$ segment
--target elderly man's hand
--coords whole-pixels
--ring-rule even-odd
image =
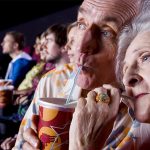
[[[26,141],[23,145],[22,149],[25,150],[40,150],[40,141],[39,139],[36,131],[37,131],[38,118],[39,117],[35,115],[35,117],[34,115],[32,119],[33,121],[33,126],[32,128],[28,128],[24,131],[23,136],[24,140]]]
[[[88,150],[92,149],[97,150],[101,149],[104,145],[104,144],[112,129],[114,121],[118,112],[119,105],[120,99],[120,95],[118,90],[110,85],[103,85],[103,87],[96,89],[95,90],[88,93],[87,98],[88,99],[80,98],[79,100],[73,116],[73,119],[70,127],[69,138],[69,149],[72,150],[78,150],[76,149],[83,150]],[[97,94],[107,94],[108,90],[110,93],[110,102],[109,104],[101,101],[97,102],[96,103],[96,98]]]

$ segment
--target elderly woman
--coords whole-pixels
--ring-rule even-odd
[[[109,147],[105,147],[104,149],[115,149],[119,150],[128,149],[132,150],[136,149],[145,150],[150,147],[150,141],[149,143],[150,135],[150,80],[149,76],[150,72],[150,40],[149,42],[150,34],[150,22],[149,11],[147,8],[147,13],[143,12],[132,22],[132,24],[125,28],[123,31],[119,41],[119,49],[117,57],[116,73],[119,80],[122,85],[124,91],[121,95],[119,91],[110,85],[104,85],[100,88],[95,90],[88,93],[87,99],[81,98],[79,101],[73,117],[73,119],[70,130],[70,150],[76,150],[74,149],[85,150],[93,149],[95,150],[102,149],[105,145],[109,143]],[[111,126],[114,121],[119,107],[120,99],[127,105],[129,109],[129,113],[132,119],[132,125],[130,130],[124,138],[124,142],[117,141],[121,143],[119,145],[111,143],[106,138],[107,133],[111,131]],[[121,124],[117,124],[117,118],[114,124],[113,131],[117,126],[121,126]],[[110,135],[108,139],[117,138],[114,136]],[[120,131],[115,130],[116,133]],[[110,95],[110,100],[108,96],[108,95]],[[107,96],[107,91],[109,93]]]
[[[150,123],[150,113],[148,95],[149,97],[150,90],[149,86],[150,86],[149,74],[150,70],[149,64],[150,62],[150,43],[149,39],[150,35],[150,24],[149,9],[146,13],[144,12],[136,19],[135,19],[131,25],[124,29],[119,41],[119,47],[117,59],[116,72],[118,75],[118,80],[121,82],[126,93],[129,97],[133,97],[130,99],[126,100],[128,106],[134,110],[134,116],[137,120],[141,122]],[[129,46],[129,41],[133,41],[130,44]],[[139,100],[142,99],[142,101]],[[143,101],[146,100],[145,102]]]
[[[136,140],[135,139],[136,143],[138,149],[146,149],[150,147],[149,139],[150,137],[150,100],[149,102],[150,94],[150,81],[149,77],[150,69],[150,43],[149,39],[150,35],[150,22],[149,11],[147,8],[146,12],[142,11],[144,12],[133,22],[129,28],[124,31],[120,38],[119,46],[119,50],[117,58],[117,66],[116,71],[118,75],[118,79],[123,83],[126,94],[127,95],[133,99],[130,99],[126,100],[126,103],[132,112],[133,112],[131,116],[133,119],[133,134]],[[126,47],[128,46],[128,42],[126,39],[130,37],[132,41],[126,51]],[[141,121],[141,124],[137,123]],[[125,41],[126,40],[126,44]]]

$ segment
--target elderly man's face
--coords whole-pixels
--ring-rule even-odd
[[[78,78],[77,83],[81,88],[90,90],[99,86],[105,83],[110,83],[115,81],[114,67],[114,63],[116,48],[116,36],[118,32],[122,26],[133,14],[127,11],[130,4],[133,5],[133,0],[127,1],[113,0],[84,0],[84,1],[79,10],[78,17],[77,21],[78,25],[76,33],[76,44],[77,44],[76,48],[75,59],[77,64],[84,66]]]
[[[84,66],[79,76],[78,77],[77,84],[84,89],[91,89],[99,86],[105,83],[109,83],[114,81],[115,80],[114,69],[114,58],[116,50],[116,35],[118,34],[119,26],[119,22],[116,21],[117,15],[113,14],[112,11],[105,10],[99,10],[94,7],[93,8],[89,6],[83,5],[80,8],[77,21],[78,25],[76,33],[78,38],[76,38],[77,47],[76,50],[76,54],[75,59],[77,64],[82,65]]]

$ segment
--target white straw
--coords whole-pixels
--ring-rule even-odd
[[[77,102],[77,100],[70,102],[65,104],[65,106],[71,105],[72,104],[76,104]]]
[[[76,74],[74,78],[73,84],[69,95],[66,101],[66,105],[67,104],[70,102],[73,91],[74,90],[77,78],[82,69],[82,66],[79,66]]]

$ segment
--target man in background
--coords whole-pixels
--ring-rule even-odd
[[[6,79],[11,79],[13,84],[15,88],[17,88],[24,78],[26,74],[31,68],[33,65],[32,58],[26,53],[21,50],[24,48],[24,35],[21,33],[14,31],[12,31],[7,33],[6,34],[1,45],[3,49],[3,54],[9,54],[9,55],[12,59],[12,60],[9,64],[5,78]]]

